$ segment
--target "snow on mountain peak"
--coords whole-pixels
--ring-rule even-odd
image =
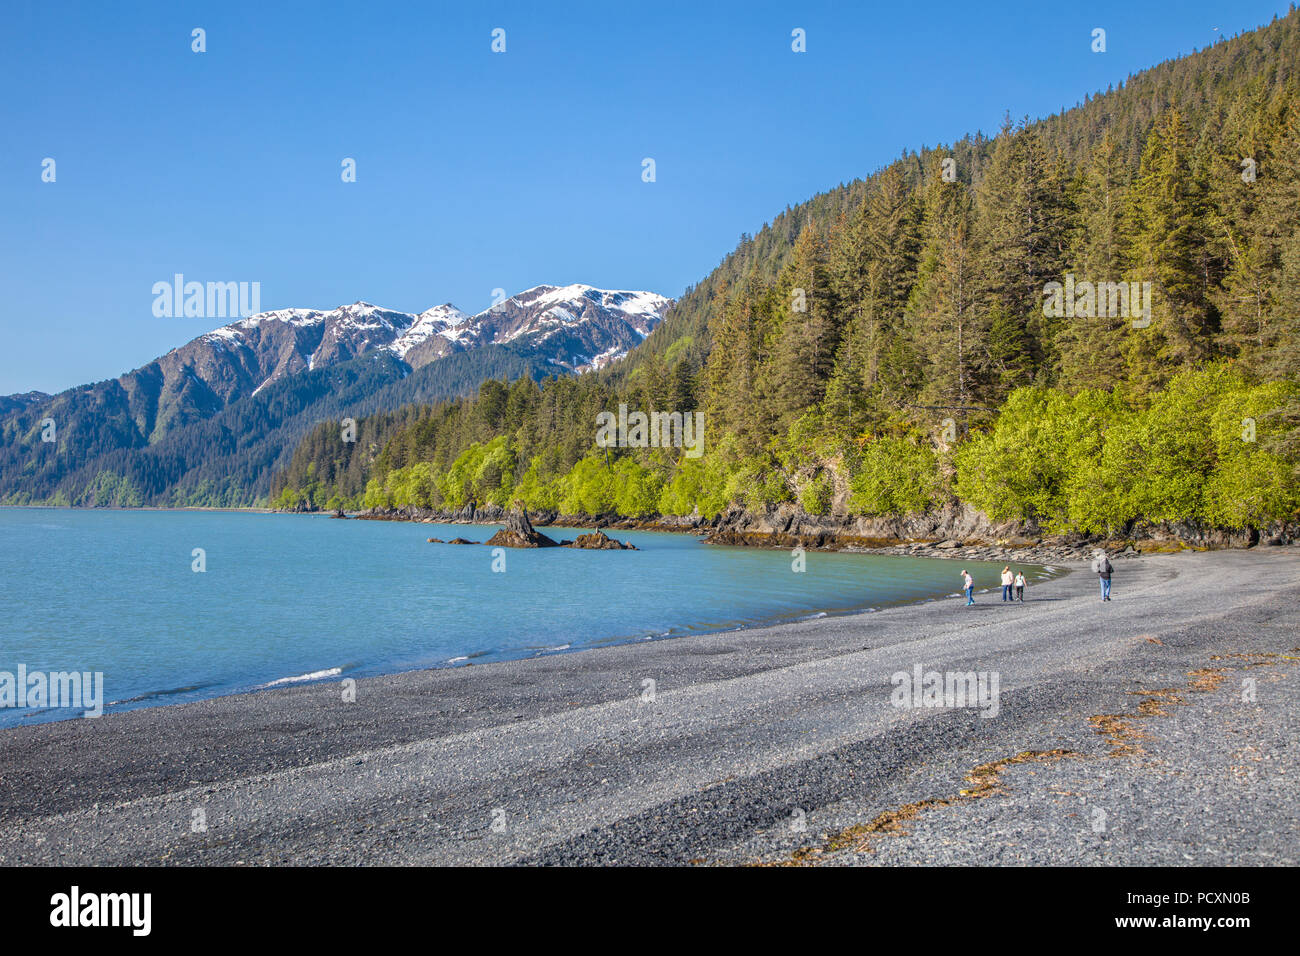
[[[660,295],[646,291],[606,290],[583,284],[573,284],[562,287],[546,285],[537,286],[519,293],[510,300],[521,306],[544,308],[551,305],[580,304],[587,300],[596,306],[628,313],[661,316],[672,300]]]
[[[224,328],[230,329],[237,328],[251,328],[270,321],[276,321],[298,326],[314,325],[322,321],[326,313],[320,310],[297,308],[289,308],[257,313]]]
[[[329,310],[291,308],[261,312],[205,334],[200,339],[221,350],[251,343],[246,333],[266,327],[325,327],[325,338],[318,350],[343,347],[348,354],[360,354],[377,347],[406,360],[409,352],[436,336],[447,341],[430,352],[428,348],[419,350],[417,362],[457,349],[524,340],[554,350],[577,335],[597,348],[559,358],[559,364],[575,368],[598,368],[616,359],[653,330],[673,300],[645,291],[605,290],[583,284],[535,286],[472,316],[446,302],[415,314],[386,309],[363,300]],[[314,367],[317,355],[304,356],[308,368]],[[612,320],[624,330],[619,332],[607,324]]]
[[[627,316],[643,316],[652,324],[660,319],[672,300],[660,295],[645,291],[605,290],[581,284],[562,287],[538,287],[541,293],[529,299],[528,306],[546,311],[558,307],[572,313],[574,306],[581,312],[590,304],[595,307],[622,313]]]
[[[386,348],[404,359],[412,348],[428,340],[431,336],[440,334],[450,338],[455,338],[447,332],[470,317],[449,302],[429,309],[419,315],[407,330],[390,344]]]
[[[420,314],[419,318],[434,321],[440,321],[452,325],[458,324],[470,317],[450,303],[445,303],[431,308]]]

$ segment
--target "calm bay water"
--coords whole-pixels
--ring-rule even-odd
[[[958,592],[960,565],[953,561],[809,552],[804,573],[793,573],[788,551],[712,547],[689,535],[619,531],[641,551],[507,550],[505,573],[494,572],[491,548],[429,544],[426,537],[488,539],[495,527],[339,520],[322,517],[209,512],[86,511],[0,508],[0,584],[6,597],[0,628],[0,671],[102,671],[108,710],[164,704],[319,677],[338,679],[427,667],[556,653],[601,644],[671,637],[942,597]],[[0,708],[0,726],[80,715],[80,711]],[[1000,565],[970,563],[978,588],[996,587]],[[206,572],[191,570],[196,547],[206,551]],[[549,536],[573,538],[576,530],[546,528]]]

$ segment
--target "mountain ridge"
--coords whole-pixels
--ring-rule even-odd
[[[578,374],[598,368],[640,343],[659,323],[673,301],[656,293],[575,285],[536,285],[471,316],[447,302],[418,314],[386,309],[361,300],[329,310],[290,308],[263,311],[212,330],[120,376],[47,395],[38,392],[0,398],[0,503],[168,504],[172,502],[249,504],[266,489],[261,469],[291,450],[259,448],[273,433],[292,445],[315,422],[350,410],[363,414],[472,392],[485,378]],[[217,503],[196,499],[184,476],[211,463],[194,444],[200,434],[215,449],[216,460],[256,445],[260,450],[243,478],[218,468],[227,486]],[[342,369],[349,403],[334,403],[308,375]],[[227,431],[242,427],[228,412],[243,408],[250,432],[226,444],[207,424],[224,415]],[[164,446],[188,450],[167,468],[144,451]],[[282,384],[311,400],[285,403]],[[43,422],[54,420],[53,442],[42,440]],[[130,487],[103,495],[101,486],[121,481]],[[166,473],[174,484],[165,489],[152,477]]]

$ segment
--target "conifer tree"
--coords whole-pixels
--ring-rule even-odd
[[[1120,281],[1125,273],[1123,221],[1126,207],[1127,173],[1122,156],[1108,132],[1094,148],[1078,191],[1078,227],[1072,238],[1070,265],[1080,280],[1096,283]],[[1107,316],[1100,311],[1094,315],[1066,315],[1057,340],[1061,383],[1069,388],[1113,388],[1122,380],[1124,369],[1121,347],[1126,321],[1122,316]]]
[[[827,264],[826,239],[814,224],[810,223],[801,232],[793,248],[790,261],[776,283],[776,311],[773,336],[766,344],[767,353],[761,390],[771,398],[776,419],[787,422],[804,409],[821,401],[833,364],[838,337],[837,303]]]
[[[1177,110],[1169,110],[1159,118],[1145,141],[1138,178],[1129,193],[1128,217],[1130,281],[1151,284],[1151,323],[1144,327],[1130,323],[1124,348],[1130,387],[1139,392],[1162,386],[1176,366],[1198,362],[1209,355],[1212,340],[1205,284],[1199,272],[1205,252],[1204,218],[1205,200],[1203,184],[1193,171],[1189,131]]]
[[[841,280],[839,300],[849,314],[827,395],[827,414],[846,433],[860,429],[868,417],[877,417],[885,413],[881,396],[881,375],[895,337],[900,333],[908,293],[915,277],[920,225],[916,202],[905,181],[900,164],[892,165],[882,172],[855,222],[847,229],[845,246],[859,263],[850,281]]]
[[[1059,278],[1064,259],[1062,244],[1066,217],[1064,179],[1037,131],[1024,125],[1016,129],[1008,118],[995,142],[979,188],[978,272],[990,316],[990,358],[1001,392],[1032,382],[1038,369],[1046,363],[1055,330],[1047,325],[1041,308],[1043,284]]]
[[[986,314],[979,306],[972,237],[973,211],[969,190],[962,181],[944,182],[941,172],[941,157],[935,155],[929,167],[924,199],[923,247],[916,281],[909,302],[909,333],[924,370],[920,395],[934,403],[965,405],[985,398],[989,362]]]

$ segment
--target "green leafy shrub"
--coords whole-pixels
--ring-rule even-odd
[[[937,454],[924,441],[893,437],[882,437],[865,444],[857,463],[857,471],[850,479],[849,511],[856,514],[873,515],[918,513],[924,511],[934,504],[942,484]]]
[[[799,504],[806,513],[813,515],[824,515],[829,511],[834,491],[834,483],[831,474],[824,470],[819,472],[802,486],[799,493]]]

